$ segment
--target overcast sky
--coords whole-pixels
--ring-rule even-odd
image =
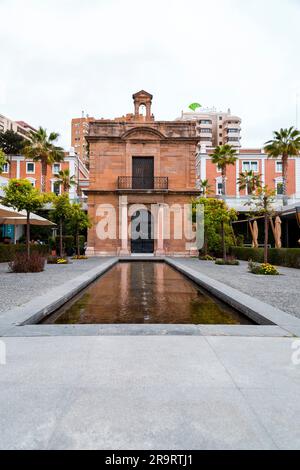
[[[70,145],[70,122],[72,117],[79,117],[82,110],[94,117],[112,118],[132,111],[132,94],[142,88],[154,94],[153,109],[156,119],[173,120],[194,101],[223,110],[229,108],[243,119],[242,146],[260,146],[270,138],[274,129],[296,124],[296,93],[299,92],[299,126],[300,122],[300,0],[152,0],[148,2],[134,0],[0,0],[0,113],[16,120],[24,120],[33,125],[57,131],[61,134],[61,144],[68,149]]]

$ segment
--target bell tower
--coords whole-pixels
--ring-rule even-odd
[[[145,121],[154,121],[154,117],[151,110],[153,96],[147,92],[143,90],[141,90],[133,95],[134,105],[134,115],[136,120],[140,120],[142,116],[143,117]],[[141,111],[141,107],[145,107],[146,112],[144,116],[140,111]]]

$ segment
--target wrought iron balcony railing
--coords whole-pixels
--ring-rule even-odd
[[[118,176],[118,189],[130,190],[130,189],[161,190],[168,190],[168,177],[140,177],[122,176]]]

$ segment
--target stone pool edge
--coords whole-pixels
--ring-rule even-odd
[[[101,263],[101,265],[91,269],[59,286],[53,288],[43,295],[36,297],[23,305],[0,314],[0,336],[6,330],[10,331],[16,328],[21,329],[26,325],[44,327],[36,324],[59,308],[87,287],[94,281],[110,269],[120,261],[116,256]]]
[[[260,323],[260,325],[166,325],[159,324],[153,325],[118,324],[114,325],[46,325],[35,324],[55,311],[120,261],[124,261],[123,258],[115,257],[103,262],[100,267],[94,268],[66,283],[61,286],[53,288],[46,294],[36,298],[22,306],[13,309],[0,315],[0,337],[71,336],[147,336],[151,335],[158,336],[170,335],[179,336],[238,336],[269,337],[283,337],[300,336],[300,320],[291,315],[240,292],[193,269],[184,265],[184,258],[163,258],[165,262],[225,302],[241,311],[245,315]]]
[[[184,259],[165,258],[165,262],[192,280],[200,286],[204,288],[213,295],[236,309],[259,324],[258,326],[254,326],[254,328],[261,328],[262,326],[277,327],[283,331],[288,332],[293,336],[300,336],[300,319],[299,319],[288,313],[276,308],[271,305],[261,301],[210,277],[197,271],[189,266],[185,266]]]

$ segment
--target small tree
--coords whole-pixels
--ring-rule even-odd
[[[195,216],[197,209],[197,204],[204,204],[204,253],[208,255],[208,251],[213,252],[222,251],[224,260],[226,258],[227,246],[234,244],[234,239],[231,226],[231,222],[237,219],[237,212],[233,209],[229,209],[225,202],[221,199],[209,198],[202,197],[193,202],[193,213]]]
[[[63,187],[64,192],[69,192],[69,191],[71,187],[77,185],[76,180],[74,175],[70,176],[70,171],[69,169],[65,169],[58,172],[55,176],[57,179],[58,184]]]
[[[5,154],[1,148],[0,149],[0,175],[3,171],[3,168],[5,164],[7,161],[6,155]]]
[[[249,203],[246,204],[253,208],[252,209],[255,215],[264,215],[264,263],[268,263],[268,239],[269,225],[270,219],[274,214],[274,209],[273,205],[275,201],[276,194],[276,190],[271,190],[266,186],[258,188],[253,195]]]
[[[32,131],[30,135],[31,141],[26,144],[24,148],[24,153],[25,157],[33,160],[41,162],[42,172],[42,180],[41,189],[43,193],[46,192],[46,181],[48,165],[58,162],[64,161],[64,153],[63,149],[55,144],[59,136],[59,133],[51,132],[48,136],[46,129],[40,127],[36,133]]]
[[[59,236],[60,256],[62,257],[64,256],[63,247],[63,224],[67,221],[71,214],[71,205],[69,199],[68,194],[62,194],[62,195],[54,197],[52,202],[54,208],[52,212],[51,211],[51,216],[54,221],[59,224]]]
[[[240,173],[238,181],[239,187],[240,190],[247,189],[248,196],[254,193],[257,188],[261,187],[261,175],[256,173],[252,170],[249,171],[247,171]]]
[[[8,130],[0,133],[0,147],[5,154],[9,163],[9,175],[11,178],[11,163],[13,155],[20,155],[23,150],[25,142],[26,142],[24,138],[17,133],[12,130]]]
[[[283,204],[288,205],[287,188],[288,169],[289,157],[300,157],[300,132],[292,126],[291,128],[287,129],[280,129],[280,131],[274,133],[274,138],[266,143],[264,149],[267,154],[269,158],[281,158],[282,164],[283,188],[282,186],[283,198]]]
[[[43,208],[43,206],[49,199],[49,195],[42,195],[38,190],[34,188],[28,180],[10,179],[8,186],[4,187],[5,196],[3,200],[3,204],[13,208],[18,211],[26,210],[26,241],[27,253],[28,259],[30,256],[30,214],[39,210]]]
[[[222,195],[225,196],[226,194],[226,178],[227,166],[234,165],[238,158],[236,149],[230,145],[226,144],[225,145],[217,146],[211,158],[212,163],[217,165],[221,169],[222,177]]]
[[[212,188],[210,184],[208,179],[205,179],[200,181],[200,190],[203,196],[203,197],[207,197],[208,195],[212,193]]]
[[[87,214],[83,210],[80,204],[75,203],[70,206],[70,211],[68,219],[69,223],[70,226],[75,233],[76,239],[77,255],[80,256],[80,249],[79,238],[80,232],[86,229],[91,227],[91,223]]]

